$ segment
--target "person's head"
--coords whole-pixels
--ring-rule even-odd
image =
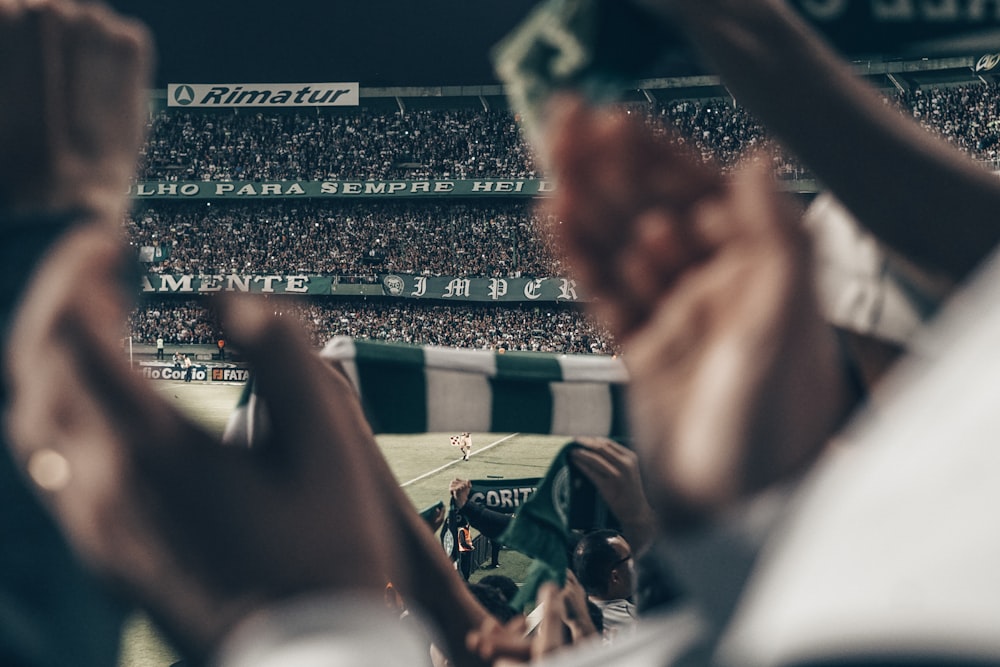
[[[589,596],[606,600],[628,598],[633,595],[634,579],[631,547],[616,530],[598,530],[587,534],[580,539],[573,553],[573,571]]]
[[[486,610],[489,613],[502,624],[505,624],[518,614],[509,604],[499,590],[491,586],[480,583],[470,583],[468,586],[471,593]]]
[[[480,579],[478,583],[496,588],[509,604],[514,599],[519,590],[516,582],[511,578],[507,576],[494,574],[485,576]]]

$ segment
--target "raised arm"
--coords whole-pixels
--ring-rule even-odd
[[[47,0],[24,1],[0,0],[0,343],[5,358],[23,353],[7,342],[9,317],[38,261],[52,243],[72,227],[94,219],[109,227],[118,226],[128,201],[125,196],[143,134],[151,53],[150,41],[145,29],[97,4]],[[59,531],[27,487],[0,436],[0,540],[0,611],[6,630],[0,634],[0,653],[5,663],[25,665],[79,664],[83,665],[114,664],[120,642],[120,626],[128,610],[84,572]],[[9,388],[5,380],[0,387],[0,406],[6,407]]]
[[[744,169],[727,182],[671,141],[655,139],[648,128],[624,113],[591,110],[577,101],[565,100],[554,115],[553,161],[560,186],[551,204],[558,222],[553,230],[574,269],[595,297],[594,305],[621,341],[631,380],[629,389],[630,423],[648,497],[666,529],[719,508],[808,466],[851,404],[833,335],[818,313],[808,241],[792,210],[760,171]]]
[[[734,95],[792,149],[874,234],[892,248],[926,268],[960,280],[990,252],[1000,238],[1000,224],[995,213],[1000,205],[1000,180],[886,104],[876,91],[855,76],[833,50],[783,0],[634,0],[680,28],[718,72]]]

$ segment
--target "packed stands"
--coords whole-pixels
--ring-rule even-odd
[[[312,342],[319,347],[335,334],[376,340],[428,345],[519,351],[614,354],[616,349],[610,335],[572,306],[522,304],[504,307],[489,305],[430,305],[378,299],[312,299],[304,300],[271,298],[275,314],[301,319]],[[210,344],[226,336],[207,304],[200,301],[159,298],[148,302],[130,316],[130,329],[137,344],[152,344],[161,335],[167,345]]]
[[[150,272],[181,274],[330,274],[347,283],[374,283],[387,272],[462,277],[563,276],[565,267],[547,249],[549,221],[530,199],[417,199],[382,200],[288,199],[241,201],[141,201],[126,224],[131,244],[164,248],[162,261],[146,265]],[[506,111],[468,108],[415,110],[403,113],[364,108],[273,112],[162,110],[154,115],[139,181],[291,181],[410,179],[543,178],[513,116]],[[307,304],[276,308],[303,318],[317,345],[336,333],[417,343],[573,352],[611,353],[615,345],[569,306],[442,306],[417,303],[315,299]],[[669,125],[699,154],[729,167],[749,152],[768,156],[779,179],[807,179],[810,174],[780,149],[757,121],[726,97],[634,104],[629,107],[652,123]],[[1000,159],[1000,96],[996,84],[982,84],[920,89],[888,96],[887,101],[994,169]],[[172,344],[212,342],[219,334],[217,325],[198,302],[148,296],[132,319],[133,335],[142,343],[162,335]]]
[[[395,272],[461,276],[561,276],[562,267],[547,249],[545,219],[528,200],[493,200],[488,202],[401,200],[374,203],[362,201],[305,200],[276,202],[147,202],[135,211],[128,223],[128,239],[137,246],[163,246],[169,249],[169,258],[150,267],[152,272],[183,273],[308,273],[370,278],[378,274]]]

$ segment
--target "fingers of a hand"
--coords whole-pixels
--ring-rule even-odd
[[[6,167],[0,165],[0,204],[25,209],[82,208],[109,213],[114,225],[126,205],[125,193],[143,136],[151,51],[144,27],[118,18],[103,5],[56,0],[41,0],[30,3],[5,3],[6,10],[0,14],[0,99],[0,148]]]
[[[83,402],[73,402],[67,394],[75,390],[77,384],[72,377],[67,378],[67,368],[72,362],[64,346],[49,345],[44,355],[32,357],[36,360],[29,375],[15,375],[11,381],[12,393],[7,409],[5,425],[13,448],[23,466],[27,466],[32,456],[44,449],[56,447],[63,442],[62,434],[66,431],[75,431],[80,420],[79,409]],[[12,349],[12,353],[21,354],[20,350]],[[32,351],[24,350],[27,355]]]
[[[585,591],[571,571],[567,571],[567,579],[563,591],[567,614],[576,622],[581,622],[586,623],[589,619],[589,615],[587,607],[587,597]]]
[[[274,432],[281,433],[283,446],[290,451],[298,446],[315,453],[315,439],[320,435],[328,441],[356,442],[359,437],[370,437],[370,430],[364,418],[356,392],[344,375],[333,370],[310,349],[300,329],[293,323],[269,314],[262,304],[248,298],[238,299],[234,298],[221,301],[222,318],[233,342],[244,352],[254,365],[258,391],[268,408]]]
[[[570,457],[576,467],[588,477],[593,482],[598,485],[603,484],[604,480],[616,476],[616,470],[609,460],[594,452],[586,449],[575,449],[570,452]]]
[[[666,209],[652,209],[638,216],[633,237],[627,245],[622,248],[617,261],[620,283],[636,297],[647,309],[652,308],[662,295],[671,289],[676,280],[686,271],[704,260],[708,253],[707,248],[693,237],[686,220]]]
[[[65,338],[74,360],[68,371],[78,374],[84,390],[94,401],[94,419],[104,419],[133,453],[152,463],[173,460],[192,450],[200,450],[211,438],[171,406],[142,378],[133,372],[124,361],[115,330],[108,326],[108,322],[124,322],[125,312],[116,309],[121,303],[113,303],[104,308],[86,309],[65,322]],[[100,315],[102,311],[115,314],[114,320]]]
[[[658,135],[641,114],[620,110],[593,110],[577,99],[571,99],[554,117],[555,135],[553,155],[560,188],[595,188],[622,210],[645,207],[653,203],[683,205],[704,195],[707,189],[716,187],[721,178],[678,142],[672,128],[661,127]]]
[[[622,117],[577,106],[565,114],[558,132],[553,155],[559,187],[552,207],[557,218],[566,222],[565,232],[574,236],[577,244],[583,248],[595,250],[602,247],[606,250],[617,246],[624,237],[628,215],[636,207],[635,198],[638,185],[635,179],[637,168],[636,150],[643,150],[637,127]]]
[[[538,602],[543,608],[542,617],[532,649],[532,657],[537,658],[550,652],[564,645],[565,641],[563,629],[566,608],[562,592],[558,587],[551,583],[546,583],[539,589]]]
[[[9,341],[12,352],[7,359],[8,372],[16,377],[29,375],[34,360],[25,353],[43,351],[46,344],[59,333],[57,323],[60,318],[80,310],[87,302],[80,299],[88,293],[81,280],[87,280],[89,287],[97,286],[110,278],[106,272],[119,261],[118,247],[111,238],[91,227],[77,230],[65,236],[50,249],[39,265],[16,314]]]
[[[765,164],[751,162],[736,173],[732,183],[732,198],[736,209],[742,212],[742,225],[748,233],[760,236],[769,235],[781,241],[787,247],[794,252],[803,253],[809,246],[808,237],[790,203],[776,188],[772,175],[767,169]]]
[[[671,128],[664,128],[658,136],[638,115],[631,117],[622,112],[590,111],[578,104],[567,113],[556,143],[555,162],[559,186],[552,209],[560,219],[573,221],[573,232],[597,247],[615,243],[641,210],[652,207],[682,211],[696,201],[722,190],[721,177],[678,143]]]
[[[57,246],[42,265],[16,325],[11,344],[12,372],[16,387],[23,391],[55,392],[56,387],[71,385],[79,388],[78,403],[82,405],[85,398],[92,401],[87,417],[95,428],[115,424],[113,429],[127,442],[141,445],[142,450],[153,452],[155,444],[174,439],[160,437],[186,424],[143,380],[135,375],[122,360],[119,342],[120,330],[113,323],[124,324],[127,300],[119,274],[122,258],[119,246],[101,231],[91,227],[75,232]],[[60,359],[61,380],[40,388],[36,373],[39,360]],[[81,426],[78,421],[60,425],[70,431]],[[178,447],[193,444],[188,437]]]
[[[136,22],[118,18],[102,5],[92,4],[86,6],[72,31],[66,38],[65,50],[69,103],[74,105],[75,113],[69,116],[69,133],[80,142],[83,149],[94,148],[87,144],[99,140],[111,146],[122,146],[123,151],[137,151],[144,126],[143,106],[151,68],[151,41],[145,28]],[[106,145],[97,147],[106,150]]]
[[[0,106],[0,150],[4,158],[0,163],[0,173],[3,177],[0,187],[0,204],[9,206],[5,199],[18,197],[17,189],[28,187],[25,174],[36,174],[36,165],[42,162],[48,147],[39,142],[45,131],[45,114],[43,110],[42,84],[45,80],[38,22],[17,3],[9,1],[0,6],[0,97],[5,101]]]
[[[530,641],[524,638],[524,626],[523,621],[519,624],[509,624],[503,627],[491,617],[485,620],[480,628],[469,632],[466,637],[466,645],[469,650],[487,661],[492,662],[505,658],[523,662],[529,661],[531,655],[531,648]]]
[[[596,436],[584,436],[576,439],[576,442],[587,449],[599,454],[604,458],[611,462],[617,467],[624,465],[633,465],[637,461],[635,453],[626,447],[615,441],[609,438]]]
[[[54,246],[40,265],[15,314],[4,361],[11,392],[12,406],[8,420],[15,444],[27,446],[29,451],[36,445],[41,447],[59,421],[45,416],[48,411],[54,411],[55,394],[62,385],[50,372],[56,372],[51,361],[55,356],[62,361],[65,346],[59,341],[59,322],[66,311],[79,308],[79,293],[74,290],[77,275],[86,269],[89,260],[100,256],[83,236],[77,233]],[[78,245],[81,252],[73,252]]]
[[[717,293],[717,282],[712,272],[718,267],[707,265],[677,283],[674,289],[662,298],[646,323],[624,342],[624,360],[631,373],[640,377],[654,377],[658,374],[668,375],[670,383],[684,378],[684,372],[696,359],[697,352],[710,334],[720,299],[729,299],[730,295]]]
[[[729,183],[723,196],[707,198],[691,211],[691,221],[693,232],[706,247],[716,250],[731,243],[782,238],[797,226],[788,223],[794,217],[776,189],[773,180],[761,163],[748,163],[736,172]]]
[[[635,329],[646,320],[649,314],[648,309],[634,302],[621,290],[615,292],[606,289],[592,292],[594,298],[589,307],[596,320],[607,325],[619,342],[625,342]]]
[[[551,205],[557,222],[552,230],[587,289],[605,303],[600,306],[618,336],[627,336],[635,326],[645,321],[658,300],[686,267],[704,257],[705,251],[687,231],[684,213],[693,203],[721,190],[721,180],[679,147],[652,135],[650,130],[635,119],[589,110],[578,104],[562,115],[554,156],[560,186]]]
[[[38,112],[44,117],[46,130],[49,134],[50,145],[46,147],[49,151],[65,147],[67,127],[65,121],[67,112],[66,89],[69,83],[67,72],[72,65],[66,46],[72,35],[71,28],[81,14],[81,9],[76,3],[58,2],[35,2],[31,8],[31,21],[35,22],[38,31],[32,36],[36,42],[36,62],[38,81],[41,91]]]

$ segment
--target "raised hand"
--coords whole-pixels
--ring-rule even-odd
[[[258,449],[227,448],[181,416],[123,363],[113,322],[124,322],[127,297],[117,274],[122,251],[92,226],[67,235],[44,262],[13,329],[7,372],[13,394],[7,421],[16,456],[80,554],[91,567],[146,606],[188,656],[203,658],[237,622],[251,612],[300,594],[327,591],[358,591],[380,596],[396,550],[387,497],[372,481],[364,449],[376,446],[355,394],[345,377],[317,359],[294,328],[246,303],[231,303],[224,315],[233,340],[256,363],[259,391],[269,407],[270,436]]]
[[[471,490],[471,481],[457,478],[449,482],[449,492],[451,496],[455,501],[456,506],[460,508],[464,507],[469,497]]]
[[[668,139],[657,139],[643,122],[614,111],[595,111],[569,98],[555,115],[552,154],[559,188],[551,206],[557,220],[555,234],[575,271],[596,299],[595,310],[609,323],[624,347],[624,360],[630,371],[631,426],[651,500],[666,524],[721,507],[804,467],[826,440],[845,408],[844,387],[833,337],[820,317],[813,292],[809,248],[792,212],[759,169],[746,168],[729,182]]]
[[[135,169],[148,111],[148,84],[153,50],[144,26],[117,16],[101,4],[46,0],[0,0],[0,133],[0,209],[10,213],[31,213],[74,210],[94,214],[112,224],[119,224],[127,202],[125,194]]]
[[[621,525],[623,536],[636,552],[640,552],[653,540],[656,529],[655,516],[645,496],[640,475],[638,457],[634,452],[610,439],[593,437],[579,437],[574,440],[580,446],[571,450],[569,455],[573,465],[591,481]]]

